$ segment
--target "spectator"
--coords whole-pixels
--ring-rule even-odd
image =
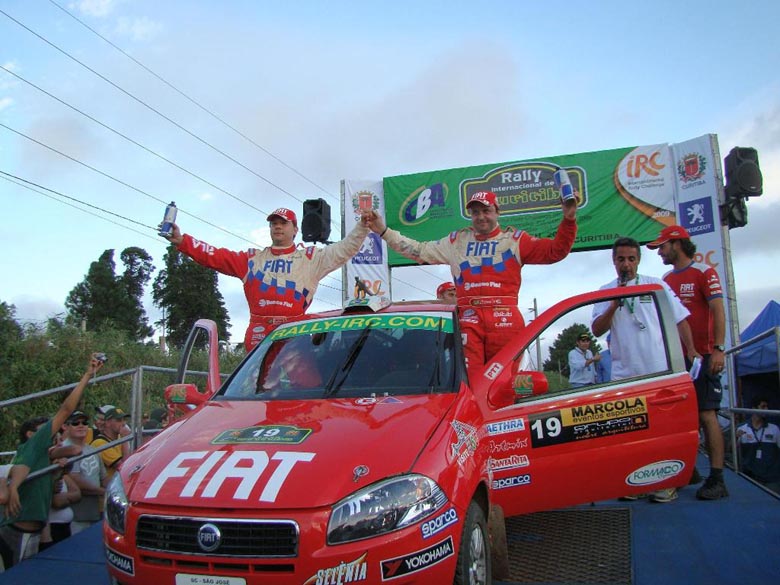
[[[611,381],[611,351],[607,349],[599,353],[601,359],[596,364],[596,383],[605,383]]]
[[[105,419],[103,426],[103,432],[97,436],[91,444],[93,448],[97,449],[119,439],[130,435],[132,432],[126,421],[131,416],[119,408],[114,408],[104,413]],[[130,455],[130,448],[129,441],[111,447],[100,452],[101,458],[105,466],[107,474],[107,481],[110,480],[121,462]]]
[[[82,495],[81,500],[73,505],[73,519],[71,525],[71,534],[76,534],[84,530],[101,519],[101,505],[104,494],[107,475],[102,458],[98,455],[89,455],[96,450],[86,442],[88,423],[88,417],[83,411],[75,411],[66,422],[66,428],[64,445],[71,445],[79,449],[80,454],[87,456],[74,462],[71,477],[78,486]]]
[[[96,412],[94,419],[94,425],[89,427],[86,438],[86,443],[91,444],[98,435],[102,433],[105,420],[105,413],[117,407],[113,405],[108,404],[101,406],[95,408]]]
[[[717,417],[722,397],[722,389],[720,377],[725,365],[725,340],[726,324],[722,290],[717,271],[705,264],[694,262],[696,247],[683,227],[674,225],[663,229],[656,240],[647,245],[649,249],[656,249],[664,264],[673,266],[673,270],[665,274],[663,278],[690,312],[688,319],[697,353],[702,356],[701,370],[694,381],[697,395],[700,426],[703,430],[710,463],[710,474],[704,484],[696,493],[697,499],[712,500],[729,496],[723,477],[725,454],[724,440]],[[689,370],[693,357],[689,353],[686,357]]]
[[[602,357],[598,354],[594,355],[590,349],[591,339],[588,333],[584,332],[578,335],[576,342],[576,347],[571,350],[568,355],[568,363],[570,372],[569,381],[571,387],[576,388],[594,384],[596,381],[596,369],[595,364],[599,362]]]
[[[441,284],[437,287],[437,299],[444,301],[446,303],[450,303],[455,304],[457,301],[456,288],[454,283],[448,281]]]
[[[776,493],[780,494],[780,427],[773,423],[768,422],[764,416],[754,413],[749,420],[737,428],[736,434],[740,450],[740,469],[748,476],[761,483]],[[758,397],[753,402],[752,408],[764,410],[768,409],[768,400]]]
[[[569,254],[576,236],[576,200],[572,199],[562,203],[563,213],[555,238],[538,238],[512,227],[502,228],[499,224],[500,211],[497,197],[493,192],[483,191],[472,194],[466,206],[471,215],[471,226],[452,233],[437,241],[419,242],[388,228],[384,219],[375,212],[371,212],[371,229],[385,239],[389,247],[404,256],[420,263],[449,264],[456,287],[459,316],[467,365],[470,375],[478,376],[486,362],[501,349],[509,336],[523,329],[525,325],[518,304],[522,267],[527,264],[550,264],[560,261]]]
[[[10,554],[5,564],[6,569],[37,552],[37,538],[47,521],[53,495],[55,479],[52,474],[45,474],[27,482],[25,480],[29,474],[49,466],[49,450],[56,433],[75,409],[82,397],[85,388],[102,365],[94,353],[86,370],[78,384],[68,395],[52,418],[41,417],[24,422],[20,430],[21,442],[17,449],[9,475],[8,486],[8,501],[5,507],[5,515],[0,524],[0,538],[5,544]]]
[[[244,291],[250,310],[249,325],[245,333],[244,346],[247,353],[279,324],[304,313],[312,301],[320,280],[327,274],[346,263],[358,252],[368,233],[367,217],[357,224],[343,241],[321,248],[314,247],[296,248],[294,239],[298,231],[297,217],[293,211],[280,207],[267,216],[272,243],[270,247],[237,252],[214,247],[187,234],[183,235],[175,223],[173,233],[168,239],[180,251],[200,264],[214,269],[224,274],[242,279]]]
[[[55,481],[51,507],[49,513],[47,526],[43,529],[40,540],[39,550],[44,550],[71,536],[71,523],[73,519],[73,505],[81,499],[81,493],[79,488],[71,477],[71,466],[66,464],[60,472],[54,472],[55,476],[59,475],[59,479]]]
[[[610,331],[609,345],[612,359],[611,378],[617,380],[664,371],[668,368],[664,339],[654,303],[642,302],[641,298],[631,297],[625,299],[600,302],[593,309],[591,329],[597,337]],[[600,290],[649,284],[661,284],[669,301],[681,340],[691,356],[698,357],[687,320],[689,312],[662,279],[638,274],[638,268],[641,258],[641,248],[635,239],[622,237],[613,242],[612,261],[618,277],[600,288]],[[651,501],[661,503],[669,502],[677,498],[676,488],[658,490],[650,496]],[[638,496],[628,496],[630,500]]]
[[[143,426],[144,430],[162,429],[167,426],[168,416],[167,408],[156,408],[151,411],[148,421]]]

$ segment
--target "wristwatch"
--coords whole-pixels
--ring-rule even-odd
[[[715,345],[714,344],[713,349],[717,350],[721,352],[725,352],[726,349],[724,345]]]

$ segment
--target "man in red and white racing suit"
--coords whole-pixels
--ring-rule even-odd
[[[450,265],[456,288],[459,317],[468,369],[471,376],[479,372],[486,362],[499,351],[509,336],[524,328],[524,321],[518,306],[518,295],[521,284],[521,269],[524,264],[550,264],[563,260],[571,250],[576,234],[576,200],[563,203],[564,218],[559,225],[555,238],[537,238],[523,231],[511,227],[501,228],[498,222],[499,211],[496,195],[491,192],[483,191],[473,194],[466,206],[471,212],[472,226],[453,232],[438,241],[420,242],[403,236],[396,230],[388,229],[383,218],[373,214],[370,228],[381,236],[393,250],[420,263]]]
[[[357,224],[344,240],[324,248],[295,246],[294,239],[298,231],[297,218],[293,211],[285,208],[280,208],[267,215],[273,246],[237,252],[212,246],[187,234],[182,235],[175,223],[173,234],[169,239],[182,252],[198,263],[230,276],[241,278],[250,313],[250,322],[244,338],[245,349],[248,353],[277,326],[293,317],[302,315],[311,303],[320,280],[326,275],[344,264],[358,252],[369,231],[366,218]]]

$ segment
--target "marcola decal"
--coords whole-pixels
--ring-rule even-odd
[[[267,477],[259,501],[274,502],[282,486],[295,465],[300,462],[309,462],[315,457],[315,453],[303,452],[277,452],[271,457],[264,451],[215,451],[209,455],[207,451],[180,452],[168,464],[155,479],[144,496],[150,499],[156,498],[167,482],[176,482],[176,478],[189,478],[179,492],[179,497],[195,497],[197,490],[201,489],[200,497],[209,498],[215,497],[227,479],[241,479],[230,498],[241,500],[248,499],[255,486],[259,484],[262,476]],[[184,465],[185,461],[192,460],[199,461],[208,455],[200,464]],[[213,471],[211,478],[204,484],[206,477]],[[272,461],[279,462],[275,467],[269,463]]]

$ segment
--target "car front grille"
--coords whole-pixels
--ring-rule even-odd
[[[139,549],[181,554],[241,557],[263,557],[270,558],[293,557],[297,555],[299,533],[297,524],[292,521],[243,520],[200,518],[190,518],[144,515],[139,518],[136,534],[136,544]],[[217,527],[221,535],[220,543],[214,550],[208,551],[199,545],[198,531],[206,524],[211,524]]]

